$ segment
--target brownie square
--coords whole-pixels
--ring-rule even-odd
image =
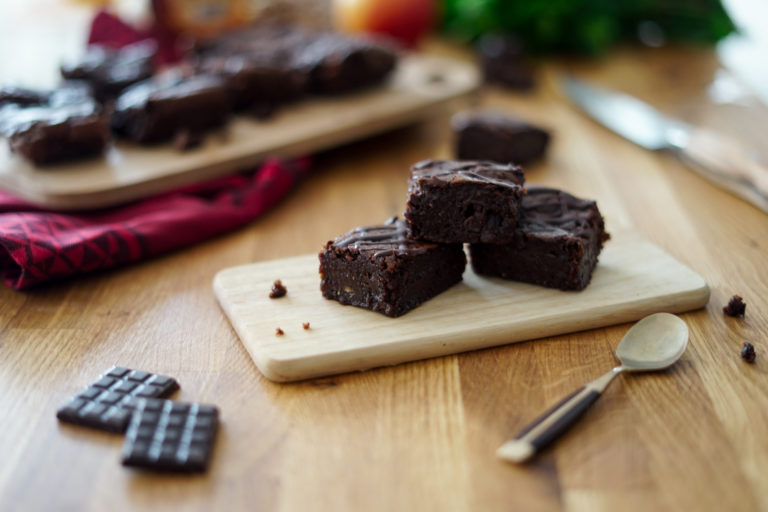
[[[455,136],[455,149],[456,157],[461,160],[488,160],[505,163],[513,162],[517,164],[524,164],[542,158],[546,152],[550,139],[549,133],[542,129],[526,123],[521,120],[489,112],[456,114],[452,120],[452,125]]]
[[[513,240],[519,216],[520,201],[524,193],[524,175],[522,169],[512,164],[503,164],[486,161],[442,161],[426,160],[412,166],[406,209],[404,214],[412,238],[444,243],[505,243]]]
[[[535,83],[532,69],[525,60],[523,45],[516,37],[507,35],[487,34],[480,38],[477,44],[477,50],[481,63],[486,81],[499,84],[508,88],[521,91],[531,90]]]
[[[0,110],[0,135],[7,137],[11,150],[38,165],[46,165],[84,158],[101,154],[110,138],[108,118],[97,102],[77,89],[63,89],[48,93],[45,103],[31,106],[20,106],[19,103],[9,104]]]
[[[92,87],[96,98],[103,102],[116,98],[121,92],[129,86],[149,78],[152,74],[152,60],[156,53],[157,45],[149,41],[145,41],[125,46],[119,50],[100,45],[90,45],[82,58],[75,62],[62,64],[60,68],[61,74],[65,79],[86,80]]]
[[[604,228],[604,221],[594,201],[581,199],[556,189],[530,186],[522,204],[523,213],[514,241],[507,244],[470,244],[471,263],[475,273],[565,290],[582,290],[589,284],[603,244],[609,237]]]
[[[162,75],[130,87],[117,99],[112,120],[112,129],[118,134],[139,143],[148,144],[163,142],[171,139],[182,131],[200,133],[223,125],[229,117],[230,104],[223,79],[209,75],[199,75],[187,76],[177,70],[171,70]]]
[[[238,111],[250,110],[259,112],[273,109],[278,106],[299,99],[305,94],[307,75],[287,66],[284,60],[280,61],[273,56],[260,53],[252,55],[215,55],[201,58],[197,64],[198,70],[202,73],[221,76],[225,81],[234,109]]]
[[[322,294],[325,298],[379,312],[390,317],[399,317],[460,281],[467,261],[461,244],[438,244],[414,240],[408,237],[408,231],[403,221],[391,219],[383,225],[357,228],[344,235],[328,242],[319,254]]]

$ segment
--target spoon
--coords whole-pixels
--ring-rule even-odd
[[[570,394],[524,429],[514,438],[501,445],[496,452],[497,456],[508,461],[519,463],[527,460],[551,443],[570,428],[597,399],[615,377],[625,371],[648,371],[659,370],[669,367],[679,359],[686,349],[689,335],[687,325],[677,316],[666,313],[658,313],[643,318],[632,327],[621,340],[616,352],[621,365],[614,368],[607,373]]]

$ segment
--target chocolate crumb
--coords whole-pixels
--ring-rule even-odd
[[[727,305],[723,307],[723,312],[727,315],[733,317],[744,317],[745,313],[746,304],[743,300],[739,295],[734,295],[729,301]]]
[[[304,330],[308,330],[310,327],[310,323],[308,322],[304,322],[303,321],[302,326]]]
[[[282,284],[281,280],[276,280],[274,282],[269,295],[269,298],[273,299],[282,297],[287,294],[287,288]]]
[[[281,328],[277,327],[275,332],[276,336],[280,336],[284,335],[284,331]]]
[[[173,143],[175,148],[179,151],[186,151],[200,146],[203,142],[203,138],[201,134],[187,130],[182,130],[176,134]]]
[[[741,357],[748,363],[754,363],[756,356],[755,350],[753,345],[749,342],[745,342],[741,351]]]

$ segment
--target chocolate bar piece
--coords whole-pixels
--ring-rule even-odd
[[[518,166],[487,161],[442,161],[426,160],[412,166],[405,216],[412,238],[444,243],[505,243],[514,240],[519,214],[520,202],[523,195],[524,173]]]
[[[230,104],[224,82],[221,78],[208,75],[185,76],[182,72],[172,70],[162,75],[130,87],[117,99],[112,120],[112,128],[118,134],[139,143],[146,144],[158,143],[172,139],[179,131],[186,130],[197,134],[223,125],[229,116]]]
[[[461,160],[488,160],[505,163],[524,164],[544,157],[550,138],[549,132],[524,122],[522,120],[490,112],[479,112],[477,113],[460,113],[453,117],[452,125],[455,136],[455,149],[456,157]]]
[[[581,199],[556,189],[534,186],[529,188],[522,202],[523,214],[514,240],[507,244],[470,244],[470,256],[473,268],[477,273],[564,290],[580,290],[588,286],[604,242],[610,237],[604,230],[604,221],[594,201]]]
[[[215,406],[156,399],[140,399],[133,403],[133,415],[123,447],[122,465],[140,467],[161,471],[200,472],[207,468],[217,430],[219,411]]]
[[[392,218],[385,225],[356,228],[345,235],[327,243],[320,254],[321,293],[325,298],[379,312],[391,317],[402,315],[461,281],[466,262],[466,258],[461,244],[444,245],[410,239],[405,224],[401,221]]]
[[[178,382],[174,378],[116,366],[111,369],[57,411],[57,418],[62,421],[118,433],[124,432],[131,417],[130,403],[137,398],[154,398],[167,397],[180,388]]]
[[[153,42],[145,41],[126,46],[120,49],[114,49],[101,45],[91,45],[84,56],[77,62],[70,64],[63,64],[60,69],[62,76],[67,79],[86,80],[92,87],[96,98],[103,102],[115,98],[125,89],[129,86],[149,78],[152,74],[152,60],[156,52],[157,46]]]

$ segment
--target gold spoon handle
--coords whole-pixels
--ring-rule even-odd
[[[568,430],[586,411],[599,397],[603,391],[616,375],[622,372],[625,368],[620,366],[613,369],[607,373],[573,392],[540,416],[525,428],[514,438],[509,440],[499,447],[496,453],[498,457],[513,462],[520,463],[527,460],[550,444]]]

